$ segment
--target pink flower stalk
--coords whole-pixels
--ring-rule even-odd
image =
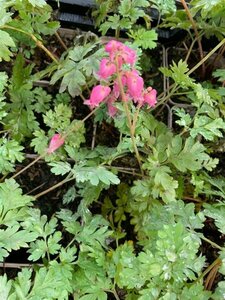
[[[116,100],[116,98],[112,96],[108,99],[107,103],[108,111],[109,116],[112,117],[117,113],[117,109],[113,104]]]
[[[145,91],[143,97],[144,99],[143,104],[145,103],[149,105],[151,107],[155,106],[156,102],[157,102],[156,97],[157,99],[157,92],[154,88],[153,90],[152,87],[148,87]]]
[[[117,78],[114,82],[113,89],[113,93],[116,99],[117,98],[120,96],[120,90]],[[125,77],[124,74],[121,78],[122,84],[124,86],[126,85],[127,81],[126,75]]]
[[[107,86],[97,85],[92,90],[90,97],[90,99],[87,99],[84,103],[90,106],[91,108],[98,107],[101,102],[109,95],[111,91],[110,87]]]
[[[47,150],[47,153],[50,154],[52,153],[64,144],[65,140],[60,134],[56,134],[52,137]]]
[[[122,97],[121,92],[121,88],[118,83],[119,75],[121,79],[121,83],[123,87],[123,101],[128,101],[132,100],[134,103],[138,103],[139,107],[146,104],[152,108],[156,103],[157,91],[151,87],[144,89],[144,81],[137,71],[134,67],[137,58],[136,51],[127,46],[120,42],[115,40],[110,40],[105,46],[105,50],[108,54],[108,57],[101,60],[99,69],[98,74],[100,80],[106,80],[111,87],[112,85],[112,92],[110,86],[104,86],[100,84],[94,87],[91,92],[90,98],[83,102],[91,107],[91,108],[98,107],[100,103],[108,97],[106,102],[108,109],[108,115],[113,116],[117,113],[117,108],[113,105],[118,99]],[[116,78],[110,78],[114,73]],[[122,67],[126,63],[126,68]]]
[[[127,91],[131,98],[133,98],[136,103],[142,96],[142,94],[144,86],[144,82],[142,77],[137,74],[139,73],[135,70],[131,70],[133,71],[128,71],[126,72],[127,84]]]
[[[107,58],[103,58],[100,63],[100,65],[99,72],[97,74],[99,75],[100,79],[106,79],[108,78],[116,72],[116,65],[108,59]]]

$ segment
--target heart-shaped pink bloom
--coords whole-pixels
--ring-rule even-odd
[[[110,61],[109,59],[105,58],[103,58],[100,63],[100,65],[99,72],[97,74],[99,75],[100,79],[106,79],[116,72],[116,68],[115,64]]]
[[[105,46],[105,51],[109,53],[109,54],[114,53],[119,50],[121,46],[122,46],[124,45],[120,42],[115,40],[110,40]]]
[[[131,70],[133,71],[128,71],[126,72],[127,84],[127,91],[128,93],[135,102],[138,101],[138,100],[142,95],[144,84],[143,78],[140,76],[139,76],[137,71],[135,70]]]
[[[55,134],[51,139],[51,140],[48,147],[47,152],[48,154],[52,153],[64,144],[65,140],[60,134]]]
[[[143,104],[145,103],[149,105],[151,107],[155,106],[156,102],[157,102],[156,97],[157,99],[157,92],[154,88],[153,90],[152,87],[148,87],[145,92],[143,96],[144,100]]]
[[[101,102],[109,95],[111,91],[110,87],[107,86],[97,85],[92,90],[90,97],[90,99],[88,99],[83,103],[89,105],[91,108],[98,107]]]

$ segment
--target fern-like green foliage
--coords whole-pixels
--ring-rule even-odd
[[[136,23],[138,19],[143,18],[148,28],[150,24],[150,19],[145,9],[150,6],[149,1],[143,0],[123,0],[118,3],[114,0],[108,0],[103,2],[102,0],[98,0],[97,2],[100,6],[99,10],[94,12],[93,14],[96,18],[96,23],[103,35],[104,35],[111,29],[115,30],[117,33],[121,30],[126,30],[131,29]],[[131,35],[133,38],[134,34],[137,40],[137,44],[141,44],[142,46],[146,47],[147,44],[146,39],[150,36],[152,40],[156,40],[156,36],[153,32],[149,33],[145,33],[142,31],[136,34],[132,30]],[[150,43],[149,41],[148,45],[149,49],[155,42]]]
[[[71,96],[73,97],[77,96],[82,93],[83,88],[86,87],[86,82],[90,81],[90,85],[94,83],[90,77],[94,75],[95,72],[97,72],[99,65],[99,61],[103,54],[103,49],[99,49],[98,51],[92,52],[100,45],[96,42],[97,43],[88,43],[83,46],[76,46],[68,52],[67,57],[62,59],[62,64],[60,64],[57,71],[53,75],[51,80],[51,84],[55,84],[58,80],[62,79],[60,86],[59,92],[63,92],[67,89]]]
[[[34,231],[33,233],[31,228],[24,230],[21,226],[21,222],[28,216],[29,206],[33,200],[32,197],[28,196],[22,195],[22,191],[17,183],[13,180],[6,180],[5,182],[0,184],[0,208],[1,206],[0,215],[0,222],[3,227],[0,231],[1,231],[1,237],[0,260],[3,261],[3,258],[8,256],[12,250],[17,250],[23,247],[28,247],[28,243],[36,239],[37,235]]]

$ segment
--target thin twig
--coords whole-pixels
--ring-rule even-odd
[[[0,263],[0,268],[5,268],[20,269],[26,267],[32,267],[33,269],[34,265],[33,264],[25,263],[16,263],[2,262],[4,263]],[[43,264],[35,264],[35,266],[43,266]]]
[[[36,43],[37,47],[41,48],[56,64],[59,64],[59,62],[57,58],[46,48],[40,40],[38,40],[34,34],[27,32],[23,30],[22,29],[7,25],[4,25],[0,27],[2,29],[8,29],[23,33],[24,34],[28,36]]]
[[[38,161],[44,157],[46,155],[44,154],[39,156],[26,166],[12,176],[11,178],[14,179],[19,175],[22,173],[37,162]]]
[[[56,184],[45,190],[33,196],[36,199],[52,191],[66,183],[70,181],[74,180],[73,176],[72,178],[66,178]]]
[[[62,39],[59,33],[57,32],[55,32],[55,35],[57,39],[60,43],[61,45],[64,49],[65,50],[67,51],[68,49],[66,45]]]
[[[220,246],[214,242],[203,236],[201,236],[201,239],[205,241],[211,245],[215,248],[221,251],[224,249],[224,248]]]
[[[221,265],[222,262],[220,258],[218,257],[212,264],[208,266],[204,272],[191,284],[195,284],[197,282],[201,281],[216,265]]]
[[[97,125],[95,122],[93,125],[93,133],[92,138],[91,149],[92,151],[95,147],[96,134],[97,130]]]
[[[185,0],[181,0],[181,2],[191,23],[195,34],[198,45],[200,57],[201,59],[201,61],[204,57],[202,46],[199,34],[197,29],[196,24],[193,18],[187,5]],[[202,67],[202,76],[204,79],[205,73],[205,65],[203,62]]]

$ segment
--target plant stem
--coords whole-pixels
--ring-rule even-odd
[[[192,27],[194,31],[198,45],[200,57],[202,61],[203,57],[204,58],[202,46],[199,35],[196,25],[196,24],[193,18],[187,5],[185,0],[181,0],[183,6],[190,21],[192,25]],[[202,67],[202,76],[204,79],[205,73],[205,65],[203,62]]]
[[[141,104],[138,104],[137,109],[136,107],[136,111],[133,118],[132,131],[134,135],[135,133],[136,125],[137,121],[141,106]]]
[[[180,87],[177,87],[176,83],[173,83],[168,89],[167,91],[163,91],[157,98],[161,100],[154,106],[155,107],[150,109],[151,111],[153,110],[163,103],[169,98],[173,95],[173,93]],[[191,69],[187,72],[187,75],[189,75],[195,71],[197,69],[206,61],[222,46],[225,44],[225,38],[216,46],[201,60]],[[173,90],[165,97],[163,97],[164,94],[170,90]],[[164,98],[161,98],[162,97]]]
[[[209,273],[216,265],[221,264],[221,259],[219,258],[217,258],[212,264],[208,266],[204,272],[191,284],[194,284],[199,281],[203,279],[205,275]]]
[[[44,157],[45,155],[45,153],[39,156],[29,164],[16,173],[11,177],[11,179],[15,179],[15,178],[26,170],[33,165],[38,161]]]
[[[185,58],[186,63],[187,62],[192,51],[194,45],[196,41],[196,37],[192,42],[188,50],[187,54]]]
[[[201,239],[212,245],[213,247],[219,249],[221,252],[224,248],[220,246],[214,242],[203,236],[201,236]]]
[[[68,49],[66,45],[57,31],[56,30],[55,35],[56,37],[66,52]]]
[[[4,25],[0,27],[2,29],[8,29],[23,33],[24,34],[30,37],[36,44],[36,46],[42,49],[56,64],[59,64],[58,59],[47,49],[39,39],[37,39],[35,35],[31,33],[29,33],[23,30],[22,29],[7,25]]]
[[[112,293],[113,293],[116,300],[120,300],[120,299],[115,288],[114,290],[113,288]]]
[[[66,177],[66,178],[56,184],[45,190],[33,196],[36,199],[50,192],[64,184],[72,180],[74,180],[73,176],[72,178],[70,178]]]
[[[195,71],[197,69],[207,60],[222,46],[223,46],[224,43],[225,45],[225,38],[218,44],[216,44],[218,45],[214,47],[204,58],[195,65],[192,69],[187,72],[187,75],[189,75]]]
[[[127,118],[130,131],[131,138],[133,146],[138,163],[141,171],[141,174],[144,175],[142,168],[141,160],[139,152],[136,144],[135,137],[135,128],[133,128],[133,126],[130,113],[126,99],[125,93],[123,87],[121,75],[119,69],[118,59],[116,57],[116,62],[117,76],[119,88],[121,95],[122,101]]]
[[[120,300],[119,296],[118,295],[116,289],[115,291],[115,287],[114,289],[110,290],[105,289],[104,291],[110,293],[112,293],[114,296],[116,300]]]

